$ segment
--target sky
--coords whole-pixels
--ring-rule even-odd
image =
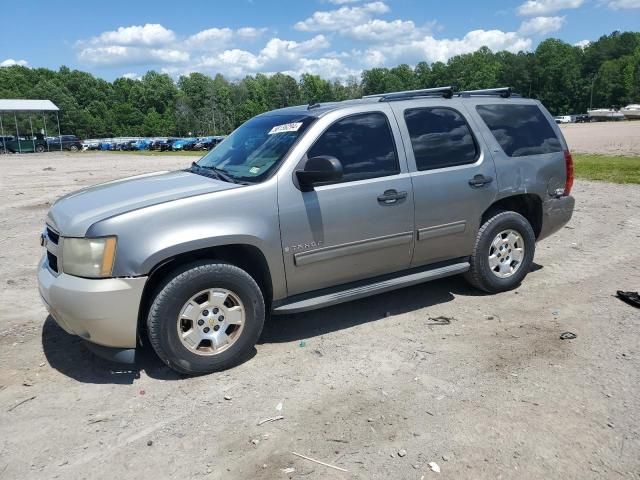
[[[57,69],[62,65],[90,72],[109,81],[124,76],[136,79],[150,69],[170,74],[174,77],[196,71],[212,75],[219,73],[232,80],[252,74],[283,72],[298,77],[303,73],[314,73],[330,79],[346,79],[372,67],[392,67],[402,63],[445,61],[455,55],[474,51],[482,46],[507,51],[533,50],[545,38],[554,37],[581,46],[611,31],[640,30],[640,0],[459,0],[455,1],[429,0],[232,0],[222,1],[112,0],[106,1],[72,0],[56,3],[40,0],[3,2],[0,47],[0,67],[16,64]]]

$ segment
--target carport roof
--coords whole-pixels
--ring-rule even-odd
[[[54,103],[49,100],[36,100],[14,99],[0,99],[0,111],[28,112],[37,111],[58,111],[59,109]]]

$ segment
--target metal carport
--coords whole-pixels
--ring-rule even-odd
[[[2,114],[7,113],[13,113],[16,130],[16,136],[21,154],[22,152],[19,137],[19,131],[17,117],[17,113],[29,113],[29,122],[31,129],[31,136],[33,141],[34,136],[32,118],[32,114],[35,112],[41,113],[43,116],[45,139],[47,135],[45,112],[55,112],[58,132],[58,136],[61,138],[59,119],[58,113],[59,109],[54,103],[49,100],[4,99],[0,99],[0,134],[4,140],[4,126],[2,120]],[[4,148],[4,152],[7,153],[5,142],[3,140],[2,144]],[[62,141],[60,141],[60,148],[62,151]],[[47,149],[49,149],[48,142],[47,143]]]

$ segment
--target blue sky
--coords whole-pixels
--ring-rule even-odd
[[[474,0],[443,1],[421,0],[245,0],[223,1],[111,0],[107,2],[68,0],[59,5],[40,0],[14,0],[3,4],[0,49],[0,67],[18,63],[33,67],[58,68],[61,64],[87,71],[109,80],[122,76],[137,77],[152,68],[176,76],[194,71],[210,74],[221,73],[232,79],[249,74],[283,71],[296,76],[309,71],[330,78],[345,79],[367,68],[423,61],[445,61],[453,55],[473,51],[485,44],[493,50],[531,50],[546,37],[557,37],[573,44],[596,39],[615,30],[638,30],[640,25],[640,0],[522,0],[518,1]]]

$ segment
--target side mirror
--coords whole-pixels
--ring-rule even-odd
[[[307,159],[303,169],[295,172],[302,191],[309,191],[313,190],[314,185],[327,182],[334,182],[340,180],[343,175],[343,167],[341,163],[337,158],[330,156],[318,156]]]

